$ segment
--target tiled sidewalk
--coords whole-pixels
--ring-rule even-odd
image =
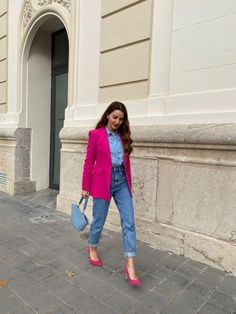
[[[6,286],[0,289],[0,314],[53,313],[57,314],[84,313],[139,313],[146,314],[150,313],[181,314],[207,313],[211,314],[236,313],[236,278],[226,273],[184,257],[151,248],[146,244],[138,242],[137,269],[143,284],[140,288],[131,288],[124,278],[121,235],[105,230],[101,241],[100,254],[105,265],[101,268],[93,268],[88,264],[86,252],[86,232],[80,235],[71,228],[68,215],[55,211],[55,191],[46,190],[41,192],[23,196],[12,197],[0,192],[0,280],[6,280]]]

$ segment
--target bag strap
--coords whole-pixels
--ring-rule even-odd
[[[85,201],[83,207],[83,214],[86,209],[88,201],[89,198],[87,197],[85,198],[82,196],[79,202],[79,204],[80,206],[84,199]]]

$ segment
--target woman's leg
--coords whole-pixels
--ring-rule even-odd
[[[93,260],[97,260],[98,258],[97,251],[97,247],[99,243],[103,227],[106,220],[107,215],[109,206],[109,202],[106,202],[108,201],[102,199],[94,198],[93,201],[93,219],[90,227],[89,236],[88,240],[90,248],[90,256]]]
[[[136,235],[134,215],[134,211],[132,199],[128,187],[127,182],[123,180],[123,182],[121,181],[120,185],[118,184],[116,188],[113,192],[113,197],[118,208],[120,215],[122,230],[123,241],[124,251],[124,255],[127,259],[127,265],[130,276],[133,279],[137,278],[135,268],[134,258],[136,254]]]

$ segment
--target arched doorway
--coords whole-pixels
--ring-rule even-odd
[[[54,16],[52,16],[40,26],[33,39],[26,62],[27,67],[26,70],[26,127],[31,129],[31,179],[36,182],[36,190],[41,190],[49,187],[55,189],[59,189],[60,173],[60,150],[61,146],[59,138],[59,132],[63,126],[67,104],[68,78],[68,60],[69,46],[67,33],[61,20]]]

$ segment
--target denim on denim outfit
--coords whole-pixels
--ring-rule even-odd
[[[112,168],[111,180],[111,184],[110,189],[111,197],[113,197],[119,211],[121,223],[123,240],[124,252],[124,257],[132,257],[136,255],[136,236],[134,216],[134,210],[133,205],[132,198],[130,194],[128,186],[124,167],[122,166],[116,166]],[[103,199],[95,198],[93,200],[93,220],[90,227],[89,237],[88,241],[90,246],[98,246],[101,234],[108,212],[110,202]],[[113,146],[109,140],[110,146],[112,161],[118,162],[115,165],[122,163],[123,159],[123,149],[121,141],[118,134],[115,134],[118,138],[121,145],[115,145]],[[108,130],[108,140],[111,136],[114,137],[114,135],[109,135]],[[117,147],[122,148],[117,150]]]
[[[134,210],[131,196],[128,188],[125,171],[123,166],[114,168],[112,171],[111,186],[111,195],[114,199],[119,211],[120,215],[122,230],[124,253],[124,257],[131,257],[136,255],[136,235],[134,217]],[[90,227],[89,238],[89,245],[94,247],[98,246],[101,234],[107,215],[110,202],[103,199],[93,198],[93,219],[92,223]]]
[[[112,165],[119,165],[123,164],[123,146],[120,137],[117,132],[114,134],[107,129],[109,128],[106,128],[106,132],[107,132],[110,149],[111,153]]]

